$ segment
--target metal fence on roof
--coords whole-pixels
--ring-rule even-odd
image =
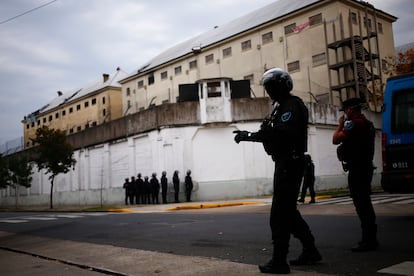
[[[9,155],[23,150],[24,146],[23,139],[23,137],[20,137],[15,139],[7,141],[6,143],[0,145],[0,154],[3,156]]]

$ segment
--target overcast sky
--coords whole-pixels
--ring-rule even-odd
[[[118,66],[128,73],[132,72],[156,55],[180,42],[260,8],[278,0],[113,0],[57,0],[49,3],[53,0],[0,0],[0,145],[23,135],[23,127],[21,121],[24,116],[40,108],[54,98],[58,91],[66,92],[98,79],[105,73],[113,74]],[[414,10],[414,0],[369,0],[376,7],[399,18],[393,27],[396,47],[414,41],[414,20],[412,14]],[[44,4],[46,5],[16,18],[12,18]]]

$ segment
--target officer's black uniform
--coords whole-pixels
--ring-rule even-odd
[[[175,203],[178,203],[179,201],[179,196],[180,182],[178,174],[178,171],[175,171],[173,175],[173,181],[174,193]]]
[[[123,187],[125,190],[125,205],[128,205],[129,196],[131,187],[130,183],[129,178],[126,178],[124,184],[123,183]]]
[[[162,198],[162,201],[165,205],[167,202],[167,197],[168,181],[166,175],[166,174],[165,170],[162,174],[161,181]]]
[[[144,204],[144,179],[143,181],[142,176],[140,172],[137,176],[136,182],[137,194],[137,204]]]
[[[270,116],[264,120],[259,131],[254,133],[243,131],[236,131],[235,142],[246,141],[262,142],[265,149],[275,162],[275,167],[273,187],[274,189],[270,220],[274,248],[272,259],[267,263],[259,266],[260,271],[264,273],[290,273],[290,268],[286,261],[291,233],[300,240],[303,246],[303,251],[298,259],[291,261],[291,265],[311,264],[320,261],[321,257],[314,244],[314,238],[308,226],[297,209],[296,205],[304,169],[304,153],[307,148],[307,134],[308,110],[301,99],[290,94],[292,87],[292,81],[289,75],[281,69],[275,68],[266,72],[263,77],[263,83],[269,96],[277,102]],[[270,80],[267,87],[266,80]]]
[[[191,176],[191,172],[189,169],[185,178],[185,185],[186,201],[189,202],[191,201],[191,195],[193,188],[193,184]]]
[[[341,159],[346,163],[345,169],[348,170],[348,183],[351,195],[356,211],[361,222],[362,234],[362,239],[357,246],[351,249],[355,252],[374,250],[378,247],[377,234],[376,215],[371,200],[371,183],[373,175],[373,160],[375,144],[375,129],[373,125],[361,112],[361,107],[364,103],[358,98],[352,98],[342,103],[342,110],[350,115],[346,120],[342,120],[343,124],[339,125],[334,135],[334,143],[337,144],[341,141],[342,153]]]
[[[153,173],[150,181],[151,189],[152,203],[155,204],[159,204],[159,197],[160,185],[155,173]]]
[[[308,188],[310,193],[311,198],[310,203],[315,203],[315,199],[316,195],[314,188],[315,178],[315,167],[309,154],[305,154],[305,167],[304,171],[302,188],[301,195],[300,199],[297,201],[304,203],[307,191]]]

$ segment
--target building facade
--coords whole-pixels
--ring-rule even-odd
[[[280,0],[226,24],[215,28],[171,48],[157,56],[121,81],[122,87],[124,113],[129,114],[143,110],[151,106],[180,101],[179,86],[186,83],[195,83],[201,80],[227,77],[233,80],[249,80],[251,87],[251,97],[261,97],[266,96],[260,84],[262,74],[269,68],[279,67],[291,73],[294,84],[293,93],[307,102],[328,103],[338,105],[343,100],[350,97],[361,97],[370,102],[371,109],[378,112],[381,105],[382,86],[387,76],[381,68],[387,66],[384,57],[394,57],[394,45],[392,24],[397,18],[377,9],[365,2],[352,0],[308,0],[304,1],[292,0]]]
[[[119,68],[112,75],[104,74],[102,78],[77,89],[65,93],[58,91],[58,96],[43,107],[36,111],[29,114],[22,120],[24,131],[24,142],[25,148],[33,146],[31,138],[35,138],[37,129],[46,126],[50,128],[62,130],[68,135],[73,134],[118,118],[122,116],[122,102],[121,85],[117,82],[126,76],[126,73]]]

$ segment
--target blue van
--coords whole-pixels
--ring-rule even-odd
[[[414,72],[411,73],[392,77],[387,80],[384,97],[384,101],[382,117],[382,150],[383,170],[381,180],[382,187],[385,191],[392,192],[409,192],[414,191]]]

